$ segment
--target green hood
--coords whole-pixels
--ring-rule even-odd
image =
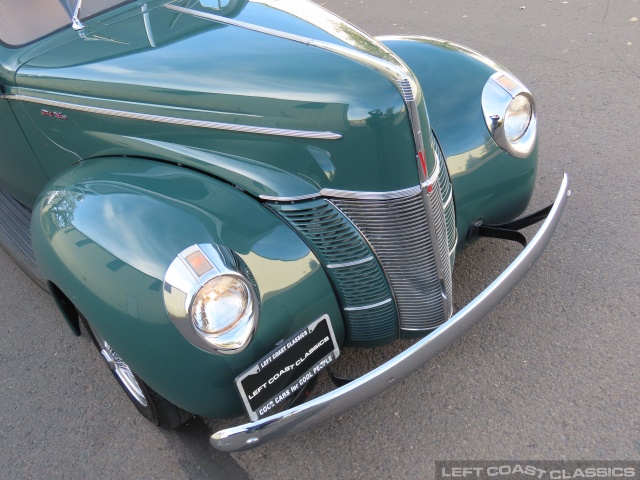
[[[53,101],[52,109],[67,115],[67,120],[59,121],[39,115],[43,105],[25,101],[23,106],[48,139],[62,147],[57,154],[48,153],[46,168],[50,176],[80,159],[112,155],[145,156],[190,165],[224,179],[257,196],[294,196],[310,194],[323,188],[363,191],[390,191],[418,185],[418,176],[414,143],[405,104],[395,84],[379,72],[354,58],[281,36],[284,32],[364,52],[394,63],[400,63],[383,45],[311,2],[296,0],[258,0],[250,2],[231,2],[218,11],[196,3],[198,12],[221,16],[243,24],[230,25],[168,8],[164,2],[132,3],[87,21],[83,39],[70,28],[54,36],[17,72],[18,94]],[[179,125],[105,115],[104,111],[127,112],[237,126],[310,132],[333,133],[332,139],[304,138]],[[92,107],[92,112],[64,108],[68,104]],[[419,107],[427,118],[421,95],[418,91]],[[178,7],[195,2],[174,2]],[[257,31],[246,26],[278,31]]]

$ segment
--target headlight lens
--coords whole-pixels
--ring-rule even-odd
[[[530,99],[522,95],[517,95],[510,103],[505,115],[504,125],[506,137],[509,142],[513,143],[519,140],[526,132],[530,123],[532,115],[532,105]]]
[[[251,298],[247,285],[237,277],[229,276],[220,276],[212,279],[203,286],[195,297],[192,308],[192,320],[196,328],[205,334],[214,335],[219,335],[234,328],[251,309]]]

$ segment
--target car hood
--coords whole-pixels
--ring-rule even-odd
[[[44,99],[38,106],[23,102],[28,113],[49,140],[62,147],[60,155],[75,154],[73,160],[117,154],[139,155],[189,163],[236,184],[251,193],[264,196],[296,196],[314,193],[324,188],[361,191],[387,191],[411,187],[418,183],[415,149],[405,103],[395,84],[379,71],[356,58],[308,44],[302,37],[369,54],[404,68],[400,60],[377,41],[313,3],[299,0],[230,1],[215,9],[205,6],[214,2],[156,2],[130,4],[87,21],[82,35],[69,29],[39,45],[34,54],[19,70],[17,80],[21,97]],[[119,121],[104,114],[113,110],[178,120],[172,123],[158,123],[142,119]],[[39,116],[42,103],[50,102],[68,118],[64,123]],[[219,129],[198,127],[194,122],[234,127]],[[72,161],[70,156],[50,163],[58,168]],[[426,110],[418,87],[417,99],[426,123]],[[276,132],[302,132],[292,136]],[[216,21],[216,15],[233,24]],[[89,108],[77,112],[77,105]]]

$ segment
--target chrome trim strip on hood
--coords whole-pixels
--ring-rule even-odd
[[[329,198],[337,198],[367,200],[386,200],[402,198],[413,196],[419,194],[423,188],[427,187],[436,183],[440,172],[440,166],[439,163],[433,173],[428,180],[419,185],[400,190],[373,192],[342,190],[325,188],[320,190],[319,194],[310,194],[298,196],[284,197],[262,195],[258,196],[261,200],[279,202],[293,202],[322,197]]]
[[[260,200],[279,202],[294,202],[323,197],[326,198],[337,198],[367,200],[385,200],[403,198],[419,194],[421,191],[421,186],[415,186],[404,189],[393,191],[370,192],[330,189],[326,188],[322,189],[316,194],[311,194],[289,197],[284,197],[260,195]]]
[[[338,140],[342,138],[342,134],[331,132],[307,131],[300,130],[282,129],[216,122],[149,114],[104,108],[59,101],[26,95],[17,94],[3,96],[11,100],[16,100],[85,112],[124,118],[195,127],[256,134],[326,140]]]
[[[503,272],[478,296],[432,333],[392,359],[368,373],[335,390],[300,405],[254,422],[218,431],[211,436],[210,443],[217,449],[223,451],[238,451],[250,449],[276,439],[299,432],[338,415],[378,394],[407,376],[446,349],[493,309],[515,286],[528,272],[550,242],[570,194],[568,176],[565,174],[553,206],[547,218],[529,244]]]
[[[320,192],[323,197],[332,198],[357,199],[362,200],[385,200],[402,198],[416,195],[421,192],[420,186],[415,186],[400,190],[381,192],[371,192],[353,191],[329,189],[326,188],[321,190]]]
[[[264,195],[259,195],[260,199],[265,201],[282,202],[294,202],[318,198],[322,197],[320,193],[312,193],[314,194],[309,194],[296,196],[284,197]]]

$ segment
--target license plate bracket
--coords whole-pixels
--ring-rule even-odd
[[[252,367],[236,378],[236,384],[248,415],[254,421],[269,415],[296,395],[310,379],[316,376],[339,356],[339,350],[328,314],[324,315],[279,344],[275,349],[261,359]]]

